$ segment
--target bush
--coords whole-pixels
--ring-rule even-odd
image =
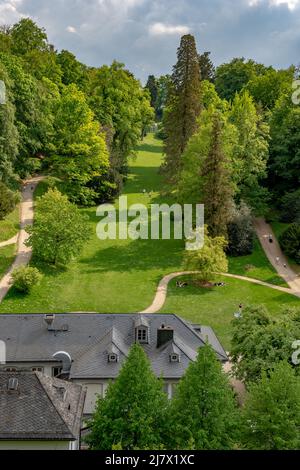
[[[254,232],[252,220],[251,211],[245,203],[241,203],[240,207],[234,209],[233,217],[227,228],[228,232],[228,244],[227,253],[232,256],[240,256],[247,255],[251,254],[253,250]]]
[[[13,211],[16,205],[18,199],[15,193],[8,189],[4,183],[0,182],[0,220],[4,219],[9,213]]]
[[[299,190],[292,192],[287,193],[282,197],[280,206],[281,214],[281,218],[280,216],[281,221],[285,223],[300,222],[300,188]]]
[[[23,293],[29,293],[35,285],[36,285],[41,281],[42,275],[37,268],[30,267],[26,266],[20,266],[13,271],[12,276],[14,283],[14,287],[19,291]]]
[[[280,246],[287,256],[296,261],[297,264],[300,264],[300,223],[294,223],[280,236],[279,240]]]

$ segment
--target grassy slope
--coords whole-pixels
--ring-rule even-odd
[[[142,310],[151,304],[159,281],[165,274],[182,269],[183,241],[127,240],[101,241],[96,238],[95,229],[98,221],[95,208],[83,209],[89,216],[93,236],[83,251],[82,255],[64,271],[44,267],[45,276],[41,284],[27,297],[21,296],[12,289],[0,307],[0,312],[38,312],[93,311],[122,313]],[[226,279],[227,287],[209,290],[192,287],[184,289],[176,289],[175,282],[171,284],[169,297],[163,311],[177,313],[190,320],[207,323],[214,327],[227,347],[228,343],[229,324],[238,303],[264,303],[274,315],[279,312],[282,304],[296,305],[298,301],[295,297],[242,281]],[[161,161],[161,143],[149,135],[140,147],[137,159],[131,162],[131,173],[124,192],[128,197],[128,204],[160,202],[159,193],[161,186],[161,178],[157,172]],[[277,283],[276,275],[264,255],[258,243],[254,252],[250,257],[237,258],[230,261],[230,269],[233,273],[249,275],[264,280]],[[244,270],[248,263],[257,267],[250,273]],[[38,190],[39,195],[46,189],[43,183]],[[151,197],[143,194],[143,190],[152,191]]]
[[[10,214],[3,220],[0,221],[0,242],[2,242],[8,240],[16,235],[19,229],[19,206],[17,206],[14,211]]]
[[[16,248],[15,245],[11,245],[6,247],[0,248],[0,278],[3,276],[10,266],[14,260]]]

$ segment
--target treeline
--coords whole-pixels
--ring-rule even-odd
[[[127,173],[128,159],[134,152],[135,147],[153,117],[149,94],[142,87],[140,83],[122,64],[115,62],[110,66],[95,68],[88,67],[78,61],[73,54],[65,50],[59,52],[49,43],[45,30],[39,27],[30,19],[24,19],[11,27],[4,26],[0,27],[0,78],[6,85],[6,103],[0,106],[0,181],[11,189],[17,189],[20,179],[37,172],[46,172],[60,179],[63,190],[73,202],[83,205],[88,205],[112,199],[120,190]]]
[[[182,36],[177,59],[172,75],[156,79],[150,76],[147,85],[157,118],[161,118],[159,134],[164,140],[165,156],[162,171],[169,189],[181,203],[205,203],[206,221],[210,234],[214,236],[224,236],[229,242],[229,251],[233,254],[245,254],[251,251],[251,214],[267,215],[272,204],[279,211],[281,220],[290,222],[300,220],[299,191],[299,179],[300,107],[292,103],[293,83],[299,72],[294,65],[285,70],[279,70],[242,58],[235,58],[231,62],[215,68],[207,51],[199,56],[193,35]],[[241,249],[236,250],[237,243]]]
[[[209,345],[200,348],[197,359],[190,364],[178,384],[173,384],[173,397],[169,401],[161,383],[154,374],[144,350],[138,345],[133,346],[116,380],[110,384],[104,398],[99,398],[95,412],[89,424],[90,432],[87,440],[92,450],[177,449],[218,450],[241,449],[276,450],[298,449],[300,444],[300,392],[299,365],[292,364],[292,339],[300,327],[299,318],[299,311],[285,311],[283,317],[274,322],[263,308],[251,307],[245,310],[242,318],[233,321],[233,350],[234,372],[247,383],[246,395],[237,397],[232,389],[229,376],[224,371],[215,353]]]

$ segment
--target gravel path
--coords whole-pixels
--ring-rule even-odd
[[[14,244],[16,244],[18,239],[18,235],[15,236],[10,239],[3,242],[0,242],[0,248],[8,246]]]
[[[43,176],[39,176],[30,179],[24,182],[22,193],[22,201],[20,207],[20,230],[16,240],[18,244],[16,257],[12,265],[4,276],[0,281],[0,304],[11,287],[11,280],[12,282],[11,274],[14,269],[19,266],[28,264],[32,254],[31,248],[26,246],[25,243],[29,236],[25,229],[26,225],[32,225],[33,221],[34,213],[33,205],[34,206],[33,194],[36,187],[44,178]]]

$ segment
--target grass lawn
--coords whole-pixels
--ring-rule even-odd
[[[190,285],[180,289],[176,287],[176,280],[173,280],[169,285],[168,295],[167,300],[161,312],[166,313],[175,312],[190,321],[213,327],[220,340],[225,348],[230,349],[230,324],[233,318],[233,314],[237,311],[240,303],[242,303],[244,307],[251,304],[260,305],[265,305],[271,314],[276,315],[280,314],[284,307],[300,307],[299,299],[291,295],[262,286],[251,284],[247,282],[220,276],[219,280],[225,283],[225,287],[203,288]],[[191,284],[192,278],[186,276],[181,278]]]
[[[40,285],[35,288],[29,296],[23,296],[12,289],[0,306],[0,313],[25,313],[87,311],[121,313],[142,311],[152,303],[159,282],[164,275],[182,269],[183,265],[184,243],[179,240],[114,240],[100,241],[96,236],[96,227],[98,220],[95,208],[81,209],[88,215],[93,235],[85,247],[80,257],[74,261],[64,270],[39,266],[45,275]],[[173,312],[195,322],[202,322],[214,327],[227,348],[229,342],[230,320],[239,303],[252,303],[265,304],[273,314],[278,313],[282,305],[296,305],[300,302],[295,297],[264,287],[257,286],[243,281],[226,279],[227,287],[211,290],[189,287],[185,289],[176,289],[175,282],[171,284],[169,296],[163,312]],[[164,202],[159,195],[162,184],[158,170],[161,162],[162,144],[150,134],[140,146],[137,158],[130,162],[130,173],[124,192],[128,197],[128,204],[137,203],[146,204]],[[254,253],[250,256],[230,260],[230,269],[232,273],[251,276],[272,283],[281,283],[257,242]],[[42,182],[35,195],[40,195],[47,189],[47,182]],[[250,271],[245,271],[245,265],[256,266]]]
[[[15,245],[11,245],[6,247],[0,248],[0,278],[3,276],[8,269],[12,263],[15,257],[15,253],[16,249]]]
[[[0,242],[2,242],[8,240],[13,237],[18,233],[19,229],[19,205],[18,205],[13,212],[8,215],[5,219],[0,221]]]

